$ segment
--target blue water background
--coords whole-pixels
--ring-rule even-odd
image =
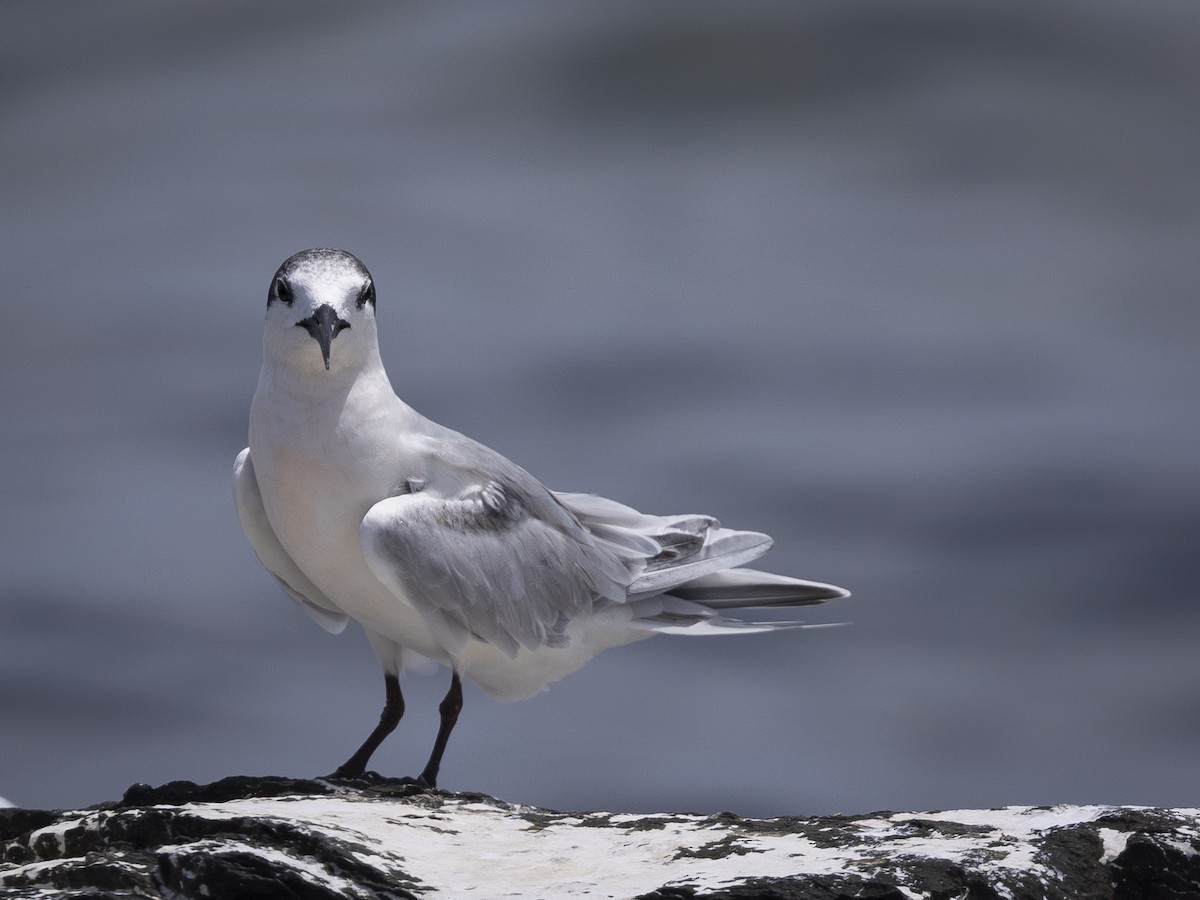
[[[299,614],[252,557],[232,510],[229,481],[257,375],[266,285],[280,260],[304,246],[343,246],[374,271],[383,352],[397,390],[423,413],[496,447],[555,488],[592,491],[657,512],[705,512],[776,537],[768,568],[849,586],[855,598],[812,610],[808,620],[852,626],[747,639],[658,639],[612,652],[531,701],[499,706],[472,688],[444,765],[443,785],[559,808],[731,811],[754,815],[1074,802],[1200,805],[1200,718],[1200,303],[1200,6],[1176,3],[726,2],[78,3],[9,0],[0,16],[0,335],[0,794],[26,806],[74,806],[114,798],[130,783],[248,773],[323,774],[342,761],[378,717],[382,680],[360,631],[332,639]],[[445,674],[408,679],[409,716],[374,761],[387,774],[414,774],[431,742]]]

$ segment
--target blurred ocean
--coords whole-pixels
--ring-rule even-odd
[[[0,399],[0,793],[22,806],[76,806],[114,798],[131,782],[330,772],[377,721],[383,684],[361,631],[331,639],[296,611],[254,559],[234,516],[229,485],[257,376],[266,288],[279,261],[308,245],[345,246],[374,272],[384,356],[398,391],[419,410],[499,449],[556,489],[594,491],[657,513],[704,512],[777,538],[763,568],[845,585],[856,595],[808,616],[852,627],[745,639],[657,639],[611,652],[535,699],[501,707],[472,688],[443,768],[443,786],[564,809],[735,811],[749,816],[1059,802],[1200,805],[1200,602],[1200,304],[1200,6],[1157,0],[1141,3],[656,2],[162,3],[9,0],[0,14],[0,240],[5,324]],[[372,762],[386,774],[415,773],[432,740],[446,674],[408,679],[409,715]]]

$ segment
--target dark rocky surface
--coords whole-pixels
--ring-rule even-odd
[[[481,794],[431,792],[389,781],[338,782],[267,777],[232,777],[207,785],[176,781],[159,787],[135,784],[120,800],[79,811],[0,809],[0,896],[7,898],[281,898],[552,897],[739,900],[914,900],[990,900],[1036,898],[1143,900],[1200,898],[1200,810],[1068,806],[765,819],[673,814],[562,813],[506,803]]]

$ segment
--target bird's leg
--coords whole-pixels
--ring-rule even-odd
[[[456,723],[463,702],[461,681],[457,672],[453,672],[450,688],[439,705],[440,725],[433,749],[425,768],[417,779],[417,783],[433,788],[435,787],[442,757],[450,735]]]
[[[387,736],[396,728],[404,713],[405,705],[398,675],[386,672],[385,677],[386,700],[378,724],[357,751],[342,765],[330,777],[347,778],[357,778],[363,776],[370,757]]]

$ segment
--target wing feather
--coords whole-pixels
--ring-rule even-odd
[[[711,609],[810,605],[850,596],[848,591],[833,585],[743,568],[720,571],[688,581],[670,591],[673,596],[702,604]]]
[[[716,518],[700,515],[655,516],[605,498],[587,494],[559,493],[554,496],[577,517],[584,527],[614,547],[618,546],[635,576],[630,584],[628,600],[637,626],[662,631],[672,630],[690,634],[797,627],[799,623],[749,623],[720,616],[718,611],[777,606],[802,606],[848,596],[848,592],[836,586],[738,567],[755,559],[773,546],[770,538],[764,534],[722,528]]]
[[[337,634],[344,630],[348,619],[325,594],[307,578],[280,543],[267,517],[248,447],[236,457],[234,471],[234,500],[241,525],[256,555],[287,595],[294,601],[320,626],[331,633]]]
[[[677,561],[673,558],[670,565],[647,570],[630,587],[630,594],[661,593],[705,575],[744,564],[765,553],[772,546],[772,539],[767,535],[755,532],[718,529],[709,534],[701,546]]]
[[[623,546],[628,554],[641,557],[639,566],[633,567],[636,576],[629,587],[630,598],[640,598],[664,592],[693,580],[751,561],[769,550],[773,541],[766,534],[722,528],[716,519],[702,515],[657,516],[643,513],[633,508],[599,496],[573,493],[558,493],[554,496],[590,531],[599,535],[609,543]]]
[[[569,623],[605,602],[624,601],[628,572],[613,553],[598,545],[575,520],[565,516],[553,523],[534,513],[537,501],[514,485],[492,480],[447,498],[430,491],[403,494],[377,502],[363,519],[359,537],[367,563],[380,582],[399,592],[423,614],[453,654],[472,636],[493,644],[512,658],[523,648],[567,646]]]

